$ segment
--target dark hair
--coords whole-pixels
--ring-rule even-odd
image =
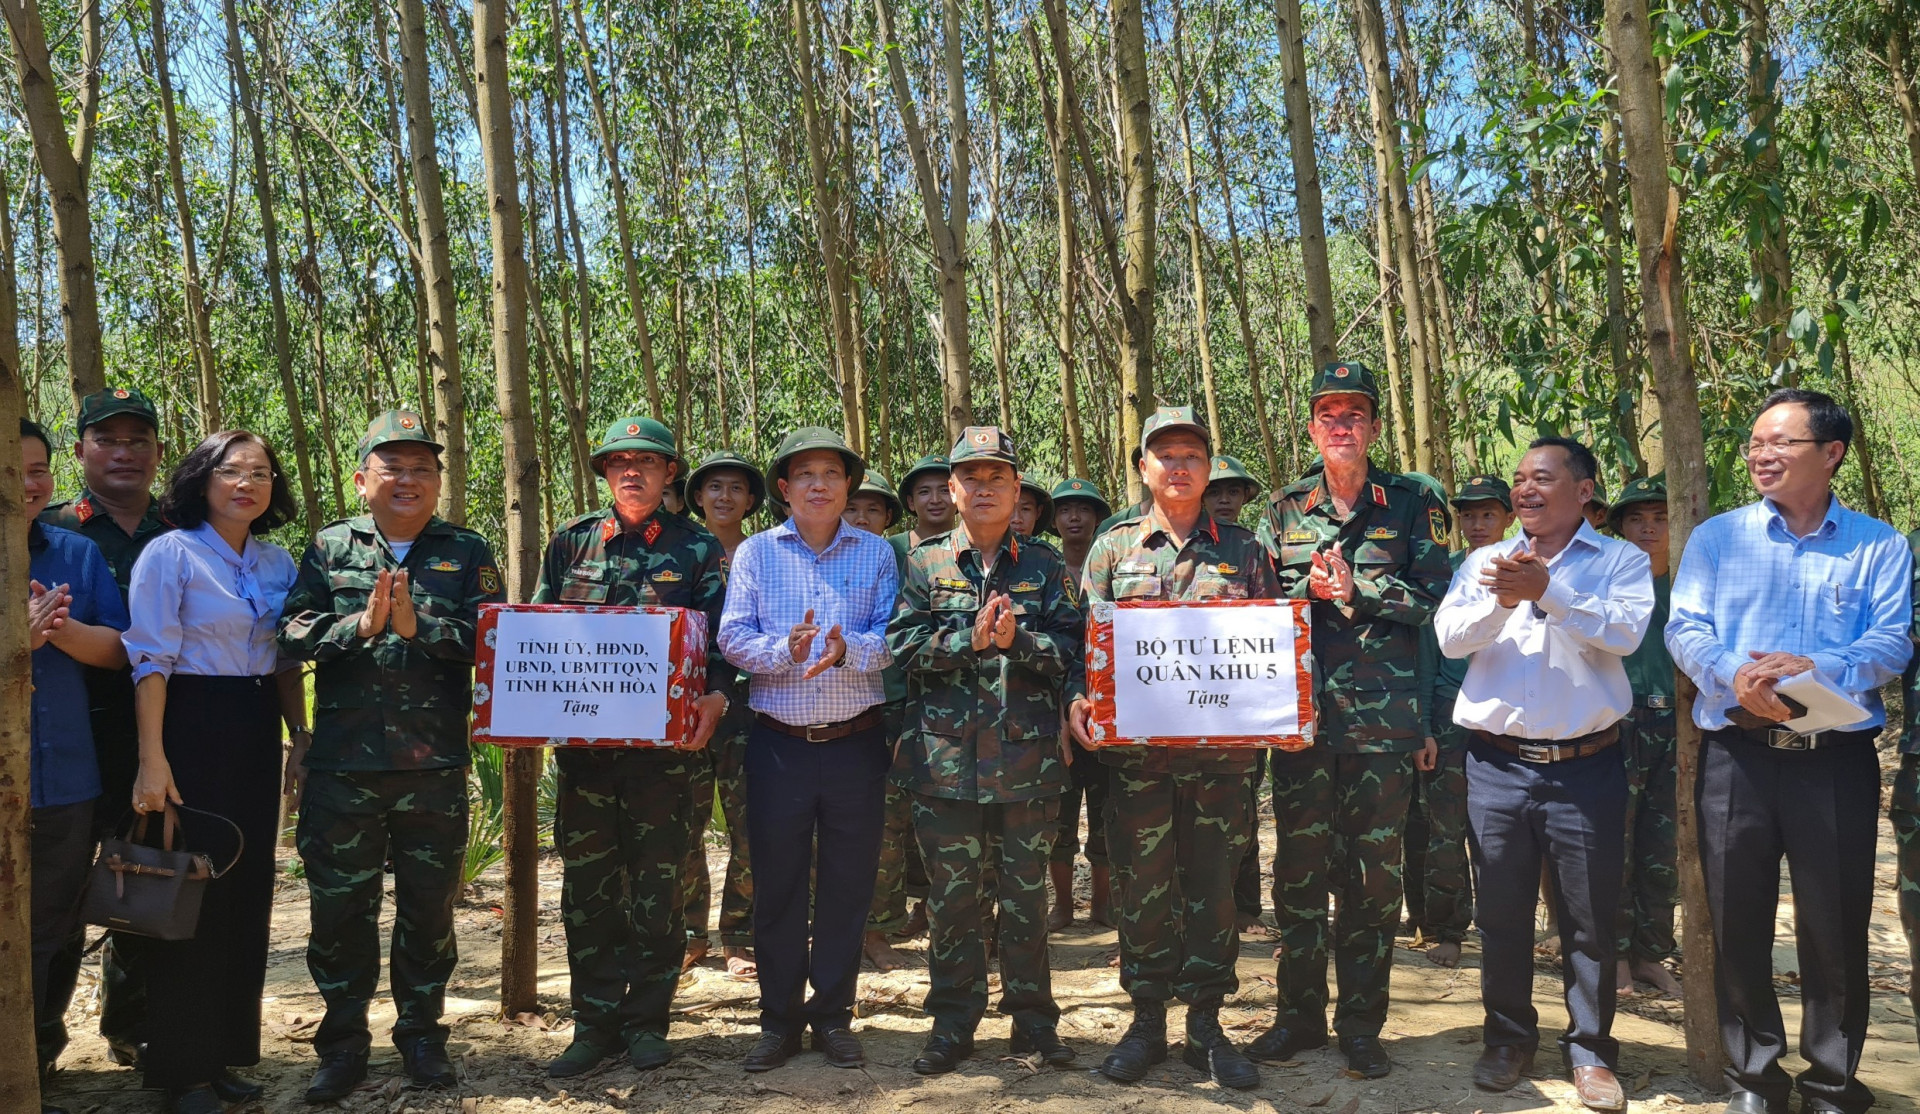
[[[1534,439],[1528,446],[1528,450],[1556,447],[1562,449],[1567,456],[1569,467],[1576,480],[1595,480],[1598,475],[1597,459],[1589,448],[1575,439],[1558,436],[1547,436]]]
[[[32,420],[22,417],[20,421],[20,437],[23,441],[30,438],[39,440],[46,449],[49,459],[52,455],[52,446],[50,438],[42,426]]]
[[[1755,415],[1756,420],[1770,409],[1783,404],[1801,404],[1807,409],[1811,437],[1820,442],[1839,442],[1843,445],[1842,463],[1850,445],[1854,430],[1853,420],[1845,408],[1831,396],[1821,392],[1797,388],[1781,388],[1773,391],[1764,399]]]
[[[160,503],[162,515],[176,526],[185,529],[197,527],[207,519],[207,489],[214,471],[238,444],[258,445],[267,457],[273,476],[267,509],[250,524],[250,534],[261,535],[296,519],[298,508],[277,454],[263,437],[245,430],[225,430],[210,435],[177,464],[168,479]]]

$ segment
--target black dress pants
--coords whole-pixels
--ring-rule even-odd
[[[750,736],[745,761],[750,853],[755,875],[754,930],[761,996],[762,1031],[795,1036],[808,1027],[817,1032],[850,1026],[865,927],[873,895],[884,820],[885,780],[892,757],[881,725],[824,743],[812,743],[756,723]],[[809,877],[814,883],[809,924]]]
[[[1874,1096],[1855,1076],[1866,1036],[1869,1003],[1868,950],[1880,783],[1872,732],[1861,732],[1859,740],[1808,751],[1778,750],[1729,729],[1706,734],[1698,782],[1700,851],[1718,956],[1716,985],[1728,1083],[1736,1090],[1758,1093],[1772,1110],[1784,1112],[1796,1083],[1807,1109],[1857,1113],[1870,1107]],[[1794,1081],[1778,1063],[1786,1045],[1784,1023],[1773,985],[1774,931],[1783,856],[1791,874],[1802,1010],[1799,1052],[1811,1066]]]

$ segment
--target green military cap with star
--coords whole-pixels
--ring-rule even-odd
[[[884,528],[890,528],[904,516],[904,507],[896,492],[884,474],[872,468],[867,468],[856,492],[860,493],[874,494],[880,496],[887,506],[889,516]]]
[[[1315,372],[1311,380],[1308,399],[1309,409],[1321,397],[1339,394],[1358,394],[1367,397],[1377,407],[1381,396],[1373,373],[1365,364],[1355,361],[1337,361],[1325,364]]]
[[[1093,483],[1083,478],[1076,477],[1065,480],[1055,486],[1050,493],[1051,500],[1056,505],[1070,499],[1086,500],[1098,508],[1098,517],[1102,519],[1110,516],[1112,512],[1111,506]]]
[[[1203,443],[1210,443],[1211,439],[1207,427],[1198,419],[1192,406],[1164,406],[1156,409],[1155,413],[1147,418],[1143,425],[1141,440],[1142,449],[1149,448],[1156,437],[1173,432],[1185,431],[1197,435]]]
[[[404,410],[389,410],[373,418],[356,448],[356,459],[364,460],[374,450],[391,443],[408,442],[424,445],[438,455],[444,447],[433,439],[422,416],[415,412]]]
[[[646,417],[629,417],[617,419],[611,423],[601,441],[592,454],[592,461],[597,465],[604,456],[614,452],[654,452],[675,460],[681,459],[672,431],[660,421]]]
[[[973,461],[995,461],[1005,463],[1018,471],[1019,467],[1017,454],[1012,437],[997,426],[970,426],[963,429],[947,458],[950,467]]]
[[[92,425],[111,417],[122,415],[131,415],[143,419],[157,431],[158,425],[157,410],[145,394],[137,389],[124,387],[111,387],[89,394],[80,401],[76,433],[83,434]]]
[[[919,475],[926,473],[938,473],[944,476],[950,472],[950,466],[946,457],[938,454],[926,454],[917,459],[902,476],[898,490],[904,493],[910,491]]]
[[[1651,503],[1667,504],[1668,497],[1664,474],[1651,477],[1634,479],[1625,486],[1618,500],[1611,505],[1609,523],[1617,528],[1627,509],[1636,504]]]
[[[1208,485],[1224,481],[1235,481],[1244,482],[1257,489],[1261,486],[1259,481],[1250,473],[1238,458],[1225,454],[1213,456]]]
[[[1470,503],[1490,500],[1499,502],[1508,512],[1512,510],[1510,484],[1496,476],[1487,473],[1469,477],[1450,501],[1456,509]]]
[[[758,468],[744,457],[729,450],[717,450],[704,456],[686,478],[686,488],[689,493],[697,493],[708,476],[715,472],[729,469],[744,473],[752,499],[746,515],[750,515],[760,508],[767,495],[765,481]],[[704,512],[691,497],[687,503],[688,511],[704,518]]]
[[[783,437],[767,467],[766,474],[770,489],[777,490],[777,484],[771,482],[786,478],[788,465],[793,457],[808,451],[823,450],[836,452],[842,457],[850,484],[856,487],[864,476],[865,464],[863,458],[850,447],[840,433],[824,427],[806,426],[794,430]]]

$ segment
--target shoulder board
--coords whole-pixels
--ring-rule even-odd
[[[1052,543],[1043,537],[1022,535],[1022,543],[1029,544],[1046,553],[1056,556],[1060,556],[1060,550]]]
[[[612,515],[607,510],[592,511],[576,516],[561,523],[556,529],[555,534],[561,534],[588,525],[597,525],[603,520],[612,521]]]
[[[918,544],[911,543],[911,535],[903,532],[900,536],[909,539],[906,543],[910,550],[917,550],[931,545],[942,544],[952,535],[951,530],[923,538]]]
[[[337,527],[346,526],[350,526],[353,520],[349,517],[334,520],[327,523],[321,528],[323,531]]]

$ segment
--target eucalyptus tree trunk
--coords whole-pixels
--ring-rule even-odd
[[[1781,106],[1775,90],[1781,67],[1772,50],[1769,0],[1741,0],[1748,19],[1742,44],[1746,71],[1746,110],[1750,136],[1765,137],[1752,161],[1752,191],[1747,214],[1752,271],[1760,289],[1752,307],[1756,325],[1763,334],[1767,369],[1776,370],[1791,352],[1792,342],[1785,331],[1792,301],[1792,274],[1785,212],[1776,207],[1765,187],[1777,183],[1781,176],[1781,156],[1776,140]]]
[[[1679,221],[1680,198],[1668,175],[1669,156],[1660,65],[1654,55],[1646,0],[1605,0],[1605,31],[1614,64],[1639,270],[1642,320],[1654,390],[1659,401],[1667,480],[1672,567],[1678,567],[1691,531],[1711,514],[1701,413],[1691,351]],[[1699,818],[1694,804],[1702,739],[1691,712],[1697,689],[1683,672],[1677,672],[1678,857],[1683,915],[1684,989],[1688,1007],[1683,1021],[1689,1066],[1696,1081],[1713,1090],[1722,1088],[1724,1064],[1714,986],[1717,959],[1698,848]]]
[[[400,45],[407,147],[417,201],[416,209],[418,252],[429,314],[429,358],[433,388],[433,417],[446,471],[438,510],[442,517],[459,525],[465,522],[467,475],[464,411],[465,393],[460,354],[457,302],[433,108],[425,14],[421,0],[398,0]]]
[[[492,309],[496,402],[501,424],[509,600],[525,603],[535,591],[542,549],[540,468],[530,395],[527,326],[527,280],[507,49],[509,13],[507,0],[473,0],[473,28],[480,149],[483,158],[492,261]],[[509,748],[504,755],[504,843],[507,874],[502,941],[502,1010],[508,1018],[537,1008],[538,822],[536,811],[537,783],[545,752],[535,748]]]
[[[856,391],[853,349],[856,342],[849,303],[848,245],[842,242],[846,226],[840,216],[843,203],[839,186],[831,179],[828,126],[824,117],[818,85],[822,70],[814,49],[813,32],[820,17],[818,0],[793,0],[792,13],[796,58],[815,225],[826,286],[830,346],[834,356],[833,376],[840,393],[844,433],[857,448],[861,402]]]
[[[1891,91],[1902,121],[1904,136],[1912,168],[1914,188],[1920,192],[1920,93],[1916,92],[1911,30],[1908,21],[1896,17],[1890,30],[1885,47],[1885,61],[1889,74]],[[1896,12],[1902,7],[1912,8],[1911,4],[1901,4],[1896,0]]]
[[[1603,115],[1601,126],[1601,156],[1603,161],[1600,204],[1605,250],[1605,287],[1609,358],[1616,396],[1612,408],[1615,435],[1627,449],[1626,472],[1621,481],[1648,474],[1642,457],[1636,409],[1639,392],[1638,377],[1629,348],[1629,324],[1625,303],[1623,246],[1620,204],[1621,182],[1619,125],[1616,113],[1610,110]]]
[[[966,286],[966,241],[970,210],[970,140],[960,22],[961,0],[942,0],[943,65],[946,84],[949,137],[947,198],[944,203],[895,34],[893,0],[875,0],[879,33],[930,240],[940,302],[939,328],[945,434],[950,442],[972,423],[969,315],[969,301]]]
[[[998,392],[1000,426],[1011,432],[1013,425],[1009,362],[1011,341],[1008,314],[1003,175],[1004,168],[1000,81],[994,44],[997,30],[993,0],[983,0],[985,12],[983,40],[986,54],[989,118],[992,128],[988,183],[991,213],[989,224],[993,318],[991,327],[995,375]]]
[[[1153,362],[1155,325],[1157,180],[1152,127],[1152,94],[1147,67],[1142,0],[1111,0],[1113,86],[1118,98],[1126,257],[1125,281],[1119,287],[1123,329],[1121,359],[1128,450],[1138,443],[1141,428],[1157,407]],[[1129,501],[1140,498],[1138,471],[1128,473]]]
[[[1275,0],[1285,110],[1293,171],[1305,287],[1305,307],[1312,364],[1317,367],[1338,359],[1335,349],[1336,328],[1314,128],[1304,49],[1304,24],[1299,0]]]
[[[391,170],[399,197],[399,209],[403,222],[417,228],[418,221],[407,164],[405,144],[396,141],[404,134],[397,91],[404,81],[394,50],[386,4],[373,6],[375,54],[381,65],[384,118],[387,134],[396,139],[391,152]],[[432,371],[429,358],[431,343],[426,285],[417,244],[411,245],[406,260],[395,261],[407,267],[414,312],[414,352],[416,408],[428,428],[436,428],[432,390]]]
[[[1050,99],[1041,47],[1031,20],[1023,27],[1034,69],[1036,86],[1053,170],[1058,237],[1059,304],[1056,339],[1063,422],[1068,462],[1074,476],[1092,479],[1077,398],[1075,321],[1079,260],[1079,252],[1071,178],[1071,157],[1067,144],[1065,117],[1071,113],[1070,77],[1065,70],[1058,71]]]
[[[76,125],[70,135],[60,96],[60,77],[54,70],[38,0],[0,0],[0,14],[9,29],[21,97],[21,108],[49,199],[61,289],[61,319],[66,342],[69,376],[75,402],[105,387],[103,342],[98,299],[88,180],[99,107],[102,50],[101,5],[91,3],[79,5],[82,65]]]
[[[164,0],[149,0],[150,27],[155,81],[158,87],[170,184],[180,236],[188,332],[198,374],[197,391],[201,429],[204,435],[225,428],[217,363],[212,348],[204,288],[201,274],[192,210],[186,188],[179,131],[170,76],[169,48]]]
[[[1222,452],[1223,436],[1211,338],[1203,231],[1200,225],[1197,176],[1195,169],[1191,120],[1194,78],[1186,73],[1184,7],[1176,0],[1172,38],[1173,48],[1174,83],[1179,104],[1179,121],[1191,288],[1194,305],[1194,324],[1207,422],[1211,437],[1210,451],[1216,455]]]
[[[272,174],[256,93],[243,46],[235,0],[222,0],[229,67],[247,131],[252,163],[252,185],[260,216],[263,253],[270,305],[275,362],[283,397],[291,401],[301,398],[294,368]],[[324,521],[320,507],[305,408],[296,404],[287,406],[306,525],[310,534],[317,534]]]
[[[331,515],[345,515],[347,508],[342,480],[343,471],[339,454],[339,441],[334,432],[334,412],[329,399],[325,311],[326,305],[325,288],[319,268],[318,243],[313,217],[313,208],[303,153],[303,131],[296,125],[292,133],[290,145],[295,157],[296,176],[306,253],[296,266],[296,282],[310,298],[310,320],[313,336],[315,403],[321,443],[329,463],[328,478],[332,493]],[[287,92],[283,79],[282,92]]]

